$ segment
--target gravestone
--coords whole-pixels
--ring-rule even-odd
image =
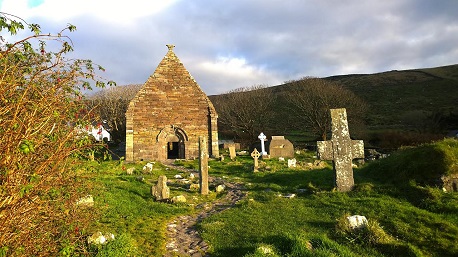
[[[200,192],[202,195],[206,195],[209,193],[208,178],[208,158],[207,145],[205,137],[199,137],[199,178]]]
[[[271,158],[276,158],[280,157],[287,158],[294,158],[294,147],[292,143],[288,140],[283,137],[285,136],[272,136],[272,139],[269,146],[269,153]]]
[[[233,145],[229,145],[228,149],[229,148],[230,159],[233,160],[236,158],[236,149],[235,145],[231,144]]]
[[[256,148],[255,148],[253,152],[252,151],[251,155],[254,160],[254,172],[257,172],[258,170],[259,165],[258,160],[258,159],[260,156],[260,154]]]
[[[296,162],[297,162],[295,158],[291,159],[288,159],[288,168],[296,168]]]
[[[352,160],[356,158],[364,158],[364,144],[362,140],[351,140],[349,133],[348,124],[346,111],[345,107],[340,109],[331,109],[332,129],[332,136],[331,140],[325,141],[317,141],[318,158],[324,160],[332,160],[335,174],[335,183],[337,190],[342,192],[349,191],[353,188],[354,182],[352,164]]]
[[[264,141],[265,143],[266,139],[265,133],[264,135],[262,131],[258,137],[259,140],[260,138],[261,144],[261,154],[262,156],[267,155],[267,152],[265,150],[265,146]]]
[[[152,195],[155,197],[156,201],[161,201],[166,200],[169,198],[170,194],[170,190],[168,186],[167,185],[167,177],[164,175],[160,175],[162,176],[159,176],[157,185],[153,185],[151,191]]]

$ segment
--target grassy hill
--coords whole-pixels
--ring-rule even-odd
[[[408,70],[396,70],[372,74],[352,74],[327,77],[322,79],[336,82],[352,92],[368,104],[368,110],[363,118],[365,125],[362,133],[350,128],[356,136],[365,140],[373,146],[387,148],[396,148],[402,145],[412,145],[442,138],[446,135],[448,131],[458,129],[458,64],[440,67]],[[266,88],[261,90],[271,90],[275,99],[271,111],[276,113],[274,118],[267,127],[272,129],[271,133],[286,135],[291,140],[295,143],[301,143],[316,140],[316,136],[312,135],[295,124],[291,109],[284,108],[288,101],[281,96],[294,91],[297,83],[293,81],[284,84]],[[221,95],[209,96],[213,102],[225,100]]]
[[[438,113],[443,113],[443,118],[449,118],[455,114],[454,124],[448,124],[448,129],[452,129],[452,126],[458,126],[456,123],[456,115],[458,115],[458,65],[447,66],[425,69],[394,71],[372,74],[361,74],[334,76],[325,79],[335,81],[340,83],[368,102],[371,106],[368,118],[369,125],[373,127],[404,127],[415,124],[409,124],[409,121],[415,118],[420,118],[423,113],[423,119]]]

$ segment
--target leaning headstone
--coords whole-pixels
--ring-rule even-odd
[[[170,190],[168,186],[167,185],[167,177],[163,175],[159,176],[157,185],[153,185],[151,191],[152,195],[155,197],[156,201],[162,201],[168,199],[170,195]]]
[[[254,167],[253,171],[256,172],[258,171],[259,164],[258,159],[260,156],[260,154],[256,148],[255,148],[253,152],[252,151],[251,155],[254,160]]]
[[[233,160],[236,158],[236,150],[235,145],[231,144],[228,148],[229,148],[230,159]]]
[[[206,195],[209,193],[208,178],[208,158],[207,145],[205,137],[199,137],[199,178],[200,192],[202,195]]]
[[[342,192],[349,191],[353,188],[354,182],[352,164],[352,160],[356,158],[364,158],[364,145],[363,140],[353,140],[350,138],[348,126],[346,110],[345,108],[339,109],[331,109],[332,129],[332,136],[331,140],[325,141],[317,141],[318,158],[325,160],[332,160],[334,164],[335,179],[335,183],[337,190]]]
[[[294,158],[292,159],[288,159],[288,168],[296,168],[296,159]]]

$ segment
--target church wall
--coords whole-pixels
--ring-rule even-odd
[[[196,82],[179,61],[177,57],[170,50],[161,62],[153,75],[149,77],[143,87],[132,101],[126,114],[127,133],[126,138],[126,161],[145,160],[163,160],[167,158],[166,142],[158,140],[158,135],[173,127],[181,129],[186,135],[188,141],[185,142],[185,158],[195,158],[199,157],[198,148],[199,136],[206,136],[211,145],[210,154],[218,156],[218,148],[214,149],[215,141],[218,147],[217,138],[216,113],[208,98],[201,90]]]

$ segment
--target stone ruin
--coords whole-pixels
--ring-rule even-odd
[[[126,115],[126,161],[154,160],[163,161],[169,159],[186,159],[199,158],[199,137],[203,136],[207,138],[209,156],[219,157],[217,122],[218,115],[212,103],[178,58],[173,51],[174,45],[167,45],[169,50],[157,67],[154,73],[149,77],[135,97],[130,101]]]

